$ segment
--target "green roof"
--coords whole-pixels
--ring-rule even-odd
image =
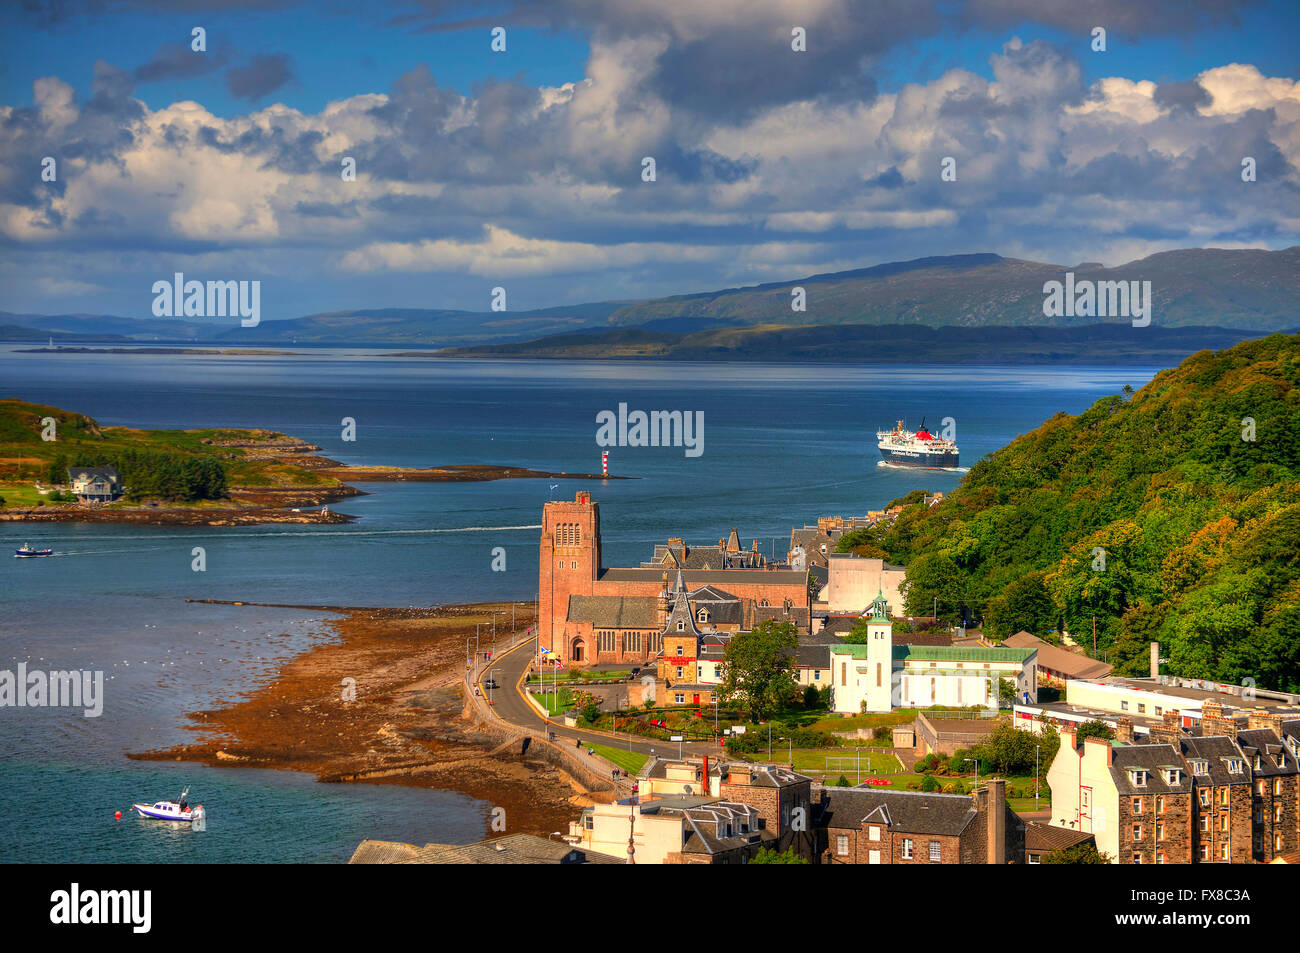
[[[1005,647],[989,648],[907,645],[892,646],[892,659],[904,661],[969,662],[1025,662],[1036,653],[1035,649]],[[857,660],[868,658],[869,646],[865,644],[845,644],[829,645],[831,654],[841,656],[847,655]]]
[[[1003,662],[1014,661],[1023,663],[1036,653],[1036,649],[1003,647],[987,648],[940,646],[902,645],[893,647],[893,658],[897,660],[964,662]]]
[[[848,655],[855,659],[867,659],[869,648],[868,644],[854,643],[846,643],[844,644],[833,644],[829,646],[830,651],[832,655]]]

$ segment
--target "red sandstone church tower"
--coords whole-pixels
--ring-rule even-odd
[[[551,501],[544,505],[539,557],[539,634],[542,648],[559,654],[567,662],[587,662],[591,649],[579,643],[575,645],[564,644],[564,634],[570,595],[593,595],[594,583],[600,571],[599,520],[598,504],[592,502],[589,492],[579,491],[574,502]]]

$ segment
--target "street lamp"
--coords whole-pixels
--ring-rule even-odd
[[[975,766],[975,787],[978,788],[978,782],[979,776],[978,771],[979,767],[979,763],[978,759],[965,758],[962,762],[973,762]]]
[[[1039,810],[1039,759],[1040,745],[1036,744],[1035,775],[1035,810]]]

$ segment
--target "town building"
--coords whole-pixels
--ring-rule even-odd
[[[1025,848],[1025,863],[1032,865],[1041,864],[1044,857],[1056,851],[1060,851],[1091,844],[1095,849],[1095,839],[1091,833],[1056,827],[1036,821],[1026,823]]]
[[[829,645],[832,692],[832,710],[841,713],[886,712],[898,707],[1000,707],[1003,682],[1009,683],[1017,699],[1037,700],[1036,653],[1034,649],[907,645],[895,645],[883,595],[878,595],[868,620],[866,642]]]
[[[882,790],[868,786],[815,788],[813,794],[817,810],[816,824],[819,861],[830,864],[1000,864],[1020,861],[1024,854],[1025,824],[1006,803],[1004,780],[991,779],[971,795],[945,794]]]
[[[650,664],[664,649],[663,637],[680,588],[685,589],[697,632],[732,632],[751,628],[766,618],[785,618],[808,625],[809,601],[806,572],[778,568],[738,548],[730,554],[728,541],[723,541],[719,567],[693,568],[691,550],[678,549],[675,538],[663,551],[662,559],[687,563],[670,571],[667,565],[631,568],[604,568],[601,563],[599,508],[587,492],[578,492],[574,501],[551,501],[544,505],[539,557],[539,636],[542,649],[565,664]]]
[[[828,559],[828,580],[819,605],[830,614],[845,613],[861,613],[870,606],[877,595],[883,595],[891,615],[903,615],[904,607],[900,589],[905,579],[905,567],[889,564],[878,558],[865,558],[849,553],[831,555]]]
[[[1072,729],[1062,732],[1060,750],[1046,773],[1051,793],[1051,825],[1094,835],[1097,849],[1119,863],[1190,863],[1193,859],[1193,780],[1178,748],[1168,744],[1125,745],[1090,736],[1080,745]]]
[[[657,798],[634,798],[611,804],[599,804],[584,808],[578,820],[570,825],[569,841],[585,851],[635,864],[746,864],[761,848],[775,845],[776,836],[766,829],[758,810],[750,806],[697,795],[673,795]]]
[[[1111,665],[1051,644],[1025,631],[1021,631],[1001,642],[1002,646],[1016,648],[1034,648],[1037,653],[1037,673],[1040,684],[1063,688],[1070,679],[1093,679],[1108,676],[1112,670]]]

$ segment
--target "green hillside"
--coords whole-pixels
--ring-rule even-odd
[[[1249,249],[1190,249],[1162,252],[1109,269],[1095,263],[1060,265],[978,254],[923,259],[755,286],[649,300],[625,305],[612,312],[608,324],[621,327],[637,326],[656,319],[687,317],[722,319],[735,324],[846,324],[981,327],[992,326],[1077,326],[1096,322],[1097,317],[1048,317],[1043,314],[1043,284],[1073,272],[1079,281],[1150,281],[1154,313],[1152,324],[1159,327],[1206,326],[1273,331],[1293,329],[1300,323],[1300,245],[1277,251]],[[806,289],[806,311],[791,310],[791,288]]]
[[[937,597],[940,616],[982,619],[988,634],[1002,638],[1024,627],[1043,637],[1059,624],[1090,649],[1095,616],[1098,653],[1123,672],[1146,673],[1148,642],[1159,640],[1169,673],[1238,683],[1248,677],[1261,686],[1300,691],[1300,355],[1300,335],[1274,335],[1224,350],[1198,352],[1174,369],[1161,372],[1139,392],[1103,398],[1081,415],[1059,414],[975,465],[955,491],[936,507],[909,506],[890,529],[847,536],[841,546],[872,544],[908,566],[906,602],[909,612],[928,615]]]

